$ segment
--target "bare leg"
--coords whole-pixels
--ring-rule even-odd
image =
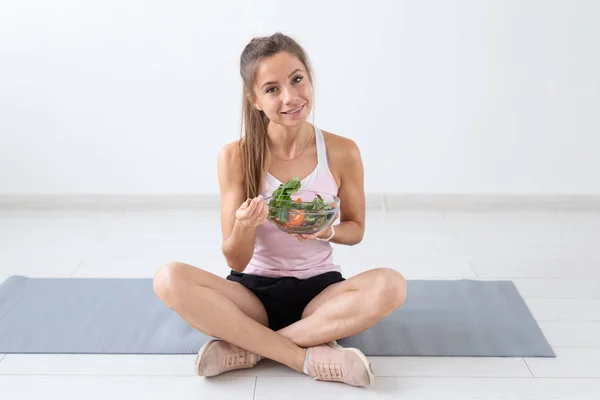
[[[317,345],[350,336],[370,328],[401,305],[406,299],[406,283],[402,275],[393,270],[381,268],[368,271],[328,287],[310,302],[304,310],[303,319],[289,326],[278,331],[280,335],[289,339],[301,347],[308,347]]]
[[[184,263],[169,263],[160,268],[154,279],[154,289],[158,296],[171,308],[175,311],[192,327],[208,335],[221,339],[244,349],[284,364],[299,372],[303,372],[306,351],[287,338],[282,336],[265,326],[267,318],[264,308],[256,296],[239,283],[230,281],[208,272]]]

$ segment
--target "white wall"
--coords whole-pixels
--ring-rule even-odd
[[[241,84],[238,72],[239,55],[249,38],[280,30],[294,36],[306,49],[316,69],[316,125],[354,139],[361,147],[365,163],[367,192],[479,194],[600,194],[600,2],[592,0],[402,1],[214,1],[137,1],[1,0],[0,5],[0,194],[148,194],[217,193],[216,155],[223,144],[239,137]]]

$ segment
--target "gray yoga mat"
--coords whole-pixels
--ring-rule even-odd
[[[89,353],[116,354],[195,354],[210,337],[193,329],[155,296],[151,279],[31,278],[13,275],[0,285],[0,353]],[[341,346],[358,348],[369,356],[436,356],[555,357],[552,349],[511,281],[437,280],[409,280],[406,303],[367,331],[338,341]]]

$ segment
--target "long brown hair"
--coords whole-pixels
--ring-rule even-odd
[[[310,62],[304,49],[292,38],[279,32],[270,36],[254,38],[245,47],[240,58],[240,74],[243,82],[242,107],[242,128],[240,144],[242,148],[242,162],[244,189],[247,198],[254,198],[260,194],[260,186],[262,178],[265,173],[268,159],[267,142],[267,128],[269,120],[263,111],[257,110],[251,101],[255,98],[254,87],[257,68],[263,60],[281,52],[287,52],[295,56],[304,64],[309,81],[313,84],[313,75]]]

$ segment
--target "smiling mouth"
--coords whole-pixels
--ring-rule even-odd
[[[285,112],[281,112],[284,114],[293,114],[297,113],[303,109],[305,107],[306,103],[305,104],[293,110],[292,110]]]

